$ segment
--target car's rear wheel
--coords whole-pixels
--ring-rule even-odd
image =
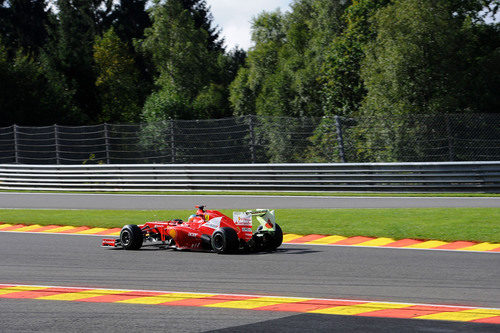
[[[263,238],[263,246],[264,250],[270,251],[274,251],[275,250],[280,246],[282,245],[283,239],[283,233],[281,227],[277,224],[275,224],[275,231],[273,232],[268,232],[264,233]]]
[[[136,225],[127,225],[122,228],[120,235],[120,241],[123,248],[127,250],[137,250],[141,248],[143,243],[143,234],[141,229]]]
[[[233,253],[237,251],[239,247],[239,242],[237,234],[235,230],[231,228],[227,227],[222,227],[215,230],[212,235],[211,239],[211,243],[212,247],[215,252],[220,254],[225,253]]]

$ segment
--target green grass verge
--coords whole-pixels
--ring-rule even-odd
[[[119,191],[106,192],[100,191],[50,191],[16,190],[1,190],[0,192],[31,193],[67,193],[90,194],[129,194],[152,195],[228,195],[251,196],[265,195],[276,196],[316,196],[365,197],[500,197],[500,193],[459,193],[455,192],[445,193],[411,192],[412,193],[372,192],[264,192],[228,191],[179,191],[147,192],[133,191],[135,192]]]
[[[454,241],[458,240],[500,243],[500,208],[418,208],[416,209],[281,209],[276,211],[277,222],[281,225],[285,233],[308,234],[316,234],[354,236],[389,237],[396,239],[410,238],[421,239],[434,239],[446,241]],[[140,224],[147,221],[164,220],[179,218],[186,219],[194,210],[172,210],[148,211],[126,210],[26,210],[0,209],[0,222],[48,225],[52,224],[63,225],[105,227],[121,227],[126,224]],[[221,210],[226,214],[232,217],[232,210]]]

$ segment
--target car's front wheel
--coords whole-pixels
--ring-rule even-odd
[[[143,234],[141,229],[136,225],[127,225],[122,228],[120,235],[120,241],[123,248],[127,250],[137,250],[141,248],[143,243]]]

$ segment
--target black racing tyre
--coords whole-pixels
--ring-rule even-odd
[[[212,249],[217,253],[222,254],[233,253],[237,251],[239,247],[239,240],[237,234],[235,230],[229,227],[222,227],[215,230],[212,235],[211,240]]]
[[[278,224],[275,224],[275,231],[272,233],[264,234],[264,242],[263,246],[265,250],[269,251],[273,251],[277,249],[278,247],[282,245],[283,239],[283,234],[282,230]]]
[[[274,250],[280,246],[282,245],[283,239],[283,233],[281,227],[277,224],[276,223],[276,228],[273,239],[273,242],[272,246],[273,246],[272,250]]]
[[[137,250],[141,248],[143,243],[143,234],[141,229],[136,225],[127,225],[122,228],[120,235],[120,241],[123,248],[127,250]]]

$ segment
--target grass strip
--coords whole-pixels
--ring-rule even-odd
[[[406,193],[380,192],[294,192],[268,192],[226,191],[147,191],[143,192],[139,191],[134,191],[130,192],[126,191],[46,191],[24,190],[1,190],[0,192],[17,193],[65,193],[88,194],[128,194],[151,195],[227,195],[250,196],[322,196],[345,197],[500,197],[500,193],[464,193],[460,192],[442,193],[416,192]]]
[[[455,241],[500,242],[500,208],[418,208],[408,209],[282,209],[276,210],[277,221],[282,227],[285,233],[380,237],[388,237],[396,239],[410,238],[419,239],[432,239],[446,241]],[[127,224],[141,224],[147,221],[158,221],[179,218],[186,219],[194,210],[49,210],[34,210],[0,209],[0,222],[48,225],[52,224],[63,225],[101,227],[121,227]],[[233,210],[223,210],[221,211],[231,217]]]

